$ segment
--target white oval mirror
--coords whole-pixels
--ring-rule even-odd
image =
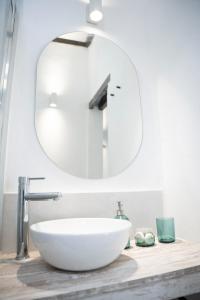
[[[136,70],[129,58],[118,46],[108,39],[84,32],[76,32],[60,36],[49,43],[42,53],[37,66],[35,125],[40,144],[49,158],[59,167],[72,175],[85,178],[104,178],[116,175],[129,166],[138,153],[142,139],[142,120],[139,87]]]

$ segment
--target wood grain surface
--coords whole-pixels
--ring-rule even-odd
[[[169,299],[200,292],[200,243],[179,240],[174,243],[168,244],[161,244],[157,242],[155,246],[144,248],[136,247],[132,240],[132,248],[124,251],[120,257],[114,262],[108,266],[94,271],[84,272],[69,272],[56,269],[45,263],[38,252],[32,252],[30,259],[24,262],[19,262],[14,259],[14,254],[0,254],[0,300],[58,299],[126,299],[156,299]]]

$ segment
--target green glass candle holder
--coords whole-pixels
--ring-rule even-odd
[[[135,238],[135,242],[136,246],[145,247],[153,246],[155,243],[155,236],[152,229],[150,228],[138,228],[136,229]]]
[[[163,218],[156,218],[157,234],[159,242],[164,243],[170,243],[175,241],[175,231],[174,218],[167,218],[161,217]]]

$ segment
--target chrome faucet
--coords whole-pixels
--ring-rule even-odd
[[[28,220],[29,222],[28,213],[28,201],[40,201],[54,199],[52,200],[57,200],[61,197],[61,193],[54,192],[46,193],[30,193],[29,191],[30,181],[33,180],[39,180],[46,179],[43,177],[34,178],[24,177],[18,177],[18,198],[17,219],[17,254],[16,258],[17,260],[21,260],[29,257],[28,250],[28,225],[29,227]]]

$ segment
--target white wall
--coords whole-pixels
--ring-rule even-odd
[[[156,93],[154,86],[156,77],[155,64],[155,58],[152,53],[159,43],[160,37],[151,45],[148,41],[157,29],[159,21],[155,17],[155,11],[162,10],[164,1],[150,1],[138,1],[128,0],[124,1],[118,0],[104,0],[105,19],[103,23],[96,27],[86,23],[86,1],[70,0],[52,0],[34,1],[24,0],[23,15],[21,21],[17,50],[12,93],[8,140],[6,177],[5,186],[6,192],[17,192],[17,176],[22,175],[36,176],[43,175],[49,179],[45,182],[34,183],[33,189],[47,190],[59,190],[63,192],[79,192],[118,191],[160,189],[162,184],[158,122],[158,118],[155,97]],[[135,64],[139,73],[141,87],[144,123],[144,129],[143,146],[135,162],[123,173],[113,178],[102,180],[87,180],[73,177],[58,169],[46,156],[41,149],[36,136],[34,125],[34,109],[36,64],[39,56],[44,47],[55,37],[64,33],[79,30],[88,30],[110,38],[126,51]],[[152,25],[148,24],[151,17]]]
[[[160,35],[160,42],[159,46],[156,50],[157,54],[162,53],[162,57],[157,55],[157,63],[159,67],[154,87],[157,92],[157,96],[159,107],[161,129],[164,176],[164,193],[165,213],[168,215],[174,215],[176,220],[177,234],[185,238],[200,241],[200,236],[199,232],[200,226],[200,90],[199,86],[200,82],[200,1],[191,0],[185,1],[165,1],[163,8],[159,13],[162,26],[157,29],[156,35]]]

